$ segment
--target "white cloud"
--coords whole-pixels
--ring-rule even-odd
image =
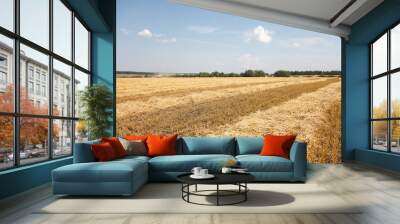
[[[201,34],[207,34],[212,33],[218,30],[218,28],[210,26],[189,26],[187,29],[194,32]]]
[[[121,33],[123,33],[124,35],[128,35],[132,32],[128,29],[124,28],[120,28]]]
[[[152,33],[149,29],[145,29],[137,33],[137,35],[145,38],[152,38],[153,34]]]
[[[256,56],[249,53],[245,53],[245,54],[240,55],[237,60],[238,60],[239,64],[240,63],[243,68],[248,69],[254,69],[260,66],[260,61],[259,57]]]
[[[257,26],[252,30],[245,33],[247,43],[248,42],[254,40],[259,42],[263,44],[267,44],[267,43],[271,42],[272,38],[271,34],[273,33],[262,26]]]

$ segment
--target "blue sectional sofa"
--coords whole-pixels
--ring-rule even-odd
[[[52,171],[53,190],[54,194],[80,195],[132,195],[143,185],[148,182],[175,181],[178,175],[189,172],[194,167],[199,166],[208,169],[212,172],[217,172],[230,160],[236,160],[241,167],[246,169],[256,177],[256,181],[263,182],[274,182],[278,181],[293,182],[304,182],[306,178],[307,161],[306,156],[306,144],[299,142],[293,143],[290,153],[290,159],[272,156],[258,156],[263,145],[263,137],[182,137],[177,140],[176,149],[178,155],[153,157],[139,156],[128,156],[121,159],[105,162],[96,162],[89,145],[99,142],[95,141],[75,144],[74,163],[56,169]]]

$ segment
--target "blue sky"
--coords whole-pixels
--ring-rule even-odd
[[[200,72],[205,71],[240,72],[246,69],[260,69],[271,73],[281,69],[290,70],[340,70],[340,38],[332,36],[230,15],[181,5],[164,0],[117,0],[117,70],[155,72]]]

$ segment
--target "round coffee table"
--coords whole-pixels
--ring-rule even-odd
[[[182,199],[189,203],[201,205],[215,205],[219,206],[228,205],[232,205],[244,202],[247,200],[247,194],[249,190],[246,184],[255,180],[254,176],[250,174],[235,173],[223,174],[222,173],[212,174],[216,176],[211,179],[194,179],[190,177],[191,173],[188,174],[183,174],[178,176],[176,179],[182,183]],[[216,204],[207,204],[197,203],[190,200],[190,196],[216,197]],[[229,203],[221,203],[221,197],[231,197],[234,196],[240,196],[239,200]],[[215,190],[198,190],[197,185],[213,185],[217,186]],[[238,186],[237,190],[228,190],[220,189],[220,185],[234,185]],[[190,186],[195,186],[195,190],[190,192]],[[214,192],[216,194],[205,194],[210,192]]]

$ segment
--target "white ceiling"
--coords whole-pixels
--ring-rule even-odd
[[[171,0],[174,2],[191,6],[230,14],[284,25],[313,31],[330,34],[347,38],[351,31],[350,26],[382,2],[384,0]]]

